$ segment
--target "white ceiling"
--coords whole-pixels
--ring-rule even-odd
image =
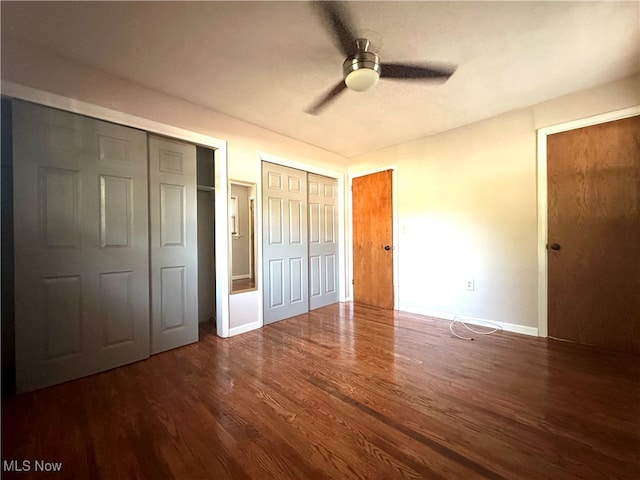
[[[573,92],[631,76],[640,71],[640,2],[349,2],[360,35],[369,38],[382,61],[440,61],[458,64],[458,70],[445,85],[382,80],[368,93],[346,92],[317,117],[303,112],[313,101],[341,79],[342,55],[307,2],[2,2],[2,49],[10,48],[13,37],[141,84],[348,157],[453,128]]]

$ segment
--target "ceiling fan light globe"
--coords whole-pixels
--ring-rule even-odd
[[[359,68],[348,73],[345,79],[345,83],[350,90],[361,92],[365,91],[373,87],[378,82],[379,78],[378,72],[370,68]]]
[[[376,84],[379,78],[380,72],[380,65],[378,56],[375,53],[367,51],[361,51],[345,59],[343,66],[344,81],[347,87],[352,90],[362,92],[368,90]],[[368,47],[368,40],[366,44]]]

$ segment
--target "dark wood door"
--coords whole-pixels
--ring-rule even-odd
[[[389,170],[352,179],[353,239],[353,262],[354,302],[390,309],[394,309],[393,262],[392,171]]]
[[[549,336],[580,343],[595,345],[626,352],[640,352],[640,116],[629,118],[551,135],[547,139],[548,157],[548,327]]]

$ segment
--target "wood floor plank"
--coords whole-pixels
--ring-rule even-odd
[[[450,336],[447,321],[347,303],[333,305],[235,337],[222,340],[203,327],[200,342],[121,368],[24,395],[2,398],[2,461],[30,461],[30,472],[3,472],[2,478],[207,479],[555,479],[640,479],[640,357],[504,332],[467,342]],[[35,461],[62,462],[62,471],[57,474],[34,471]]]

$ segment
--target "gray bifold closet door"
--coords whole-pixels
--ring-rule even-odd
[[[337,180],[312,174],[293,168],[262,162],[263,239],[263,276],[264,292],[263,301],[264,323],[267,324],[307,312],[311,309],[338,302]]]
[[[149,134],[149,180],[151,252],[151,354],[157,353],[198,341],[198,271],[196,167],[196,149],[195,145]]]
[[[195,146],[147,134],[143,131],[16,100],[12,104],[15,267],[16,390],[24,392],[92,374],[146,358],[154,353],[198,341],[198,328]]]
[[[149,256],[147,198],[147,140],[145,132],[19,101],[12,101],[14,185],[16,368],[16,388],[19,393],[73,379],[149,357]]]
[[[337,180],[335,179],[308,173],[309,251],[309,284],[310,310],[338,302],[339,298],[338,291],[338,215]]]
[[[262,168],[263,204],[263,251],[264,323],[267,324],[307,312],[309,308],[308,285],[308,245],[307,222],[307,172],[269,163],[263,161]]]

